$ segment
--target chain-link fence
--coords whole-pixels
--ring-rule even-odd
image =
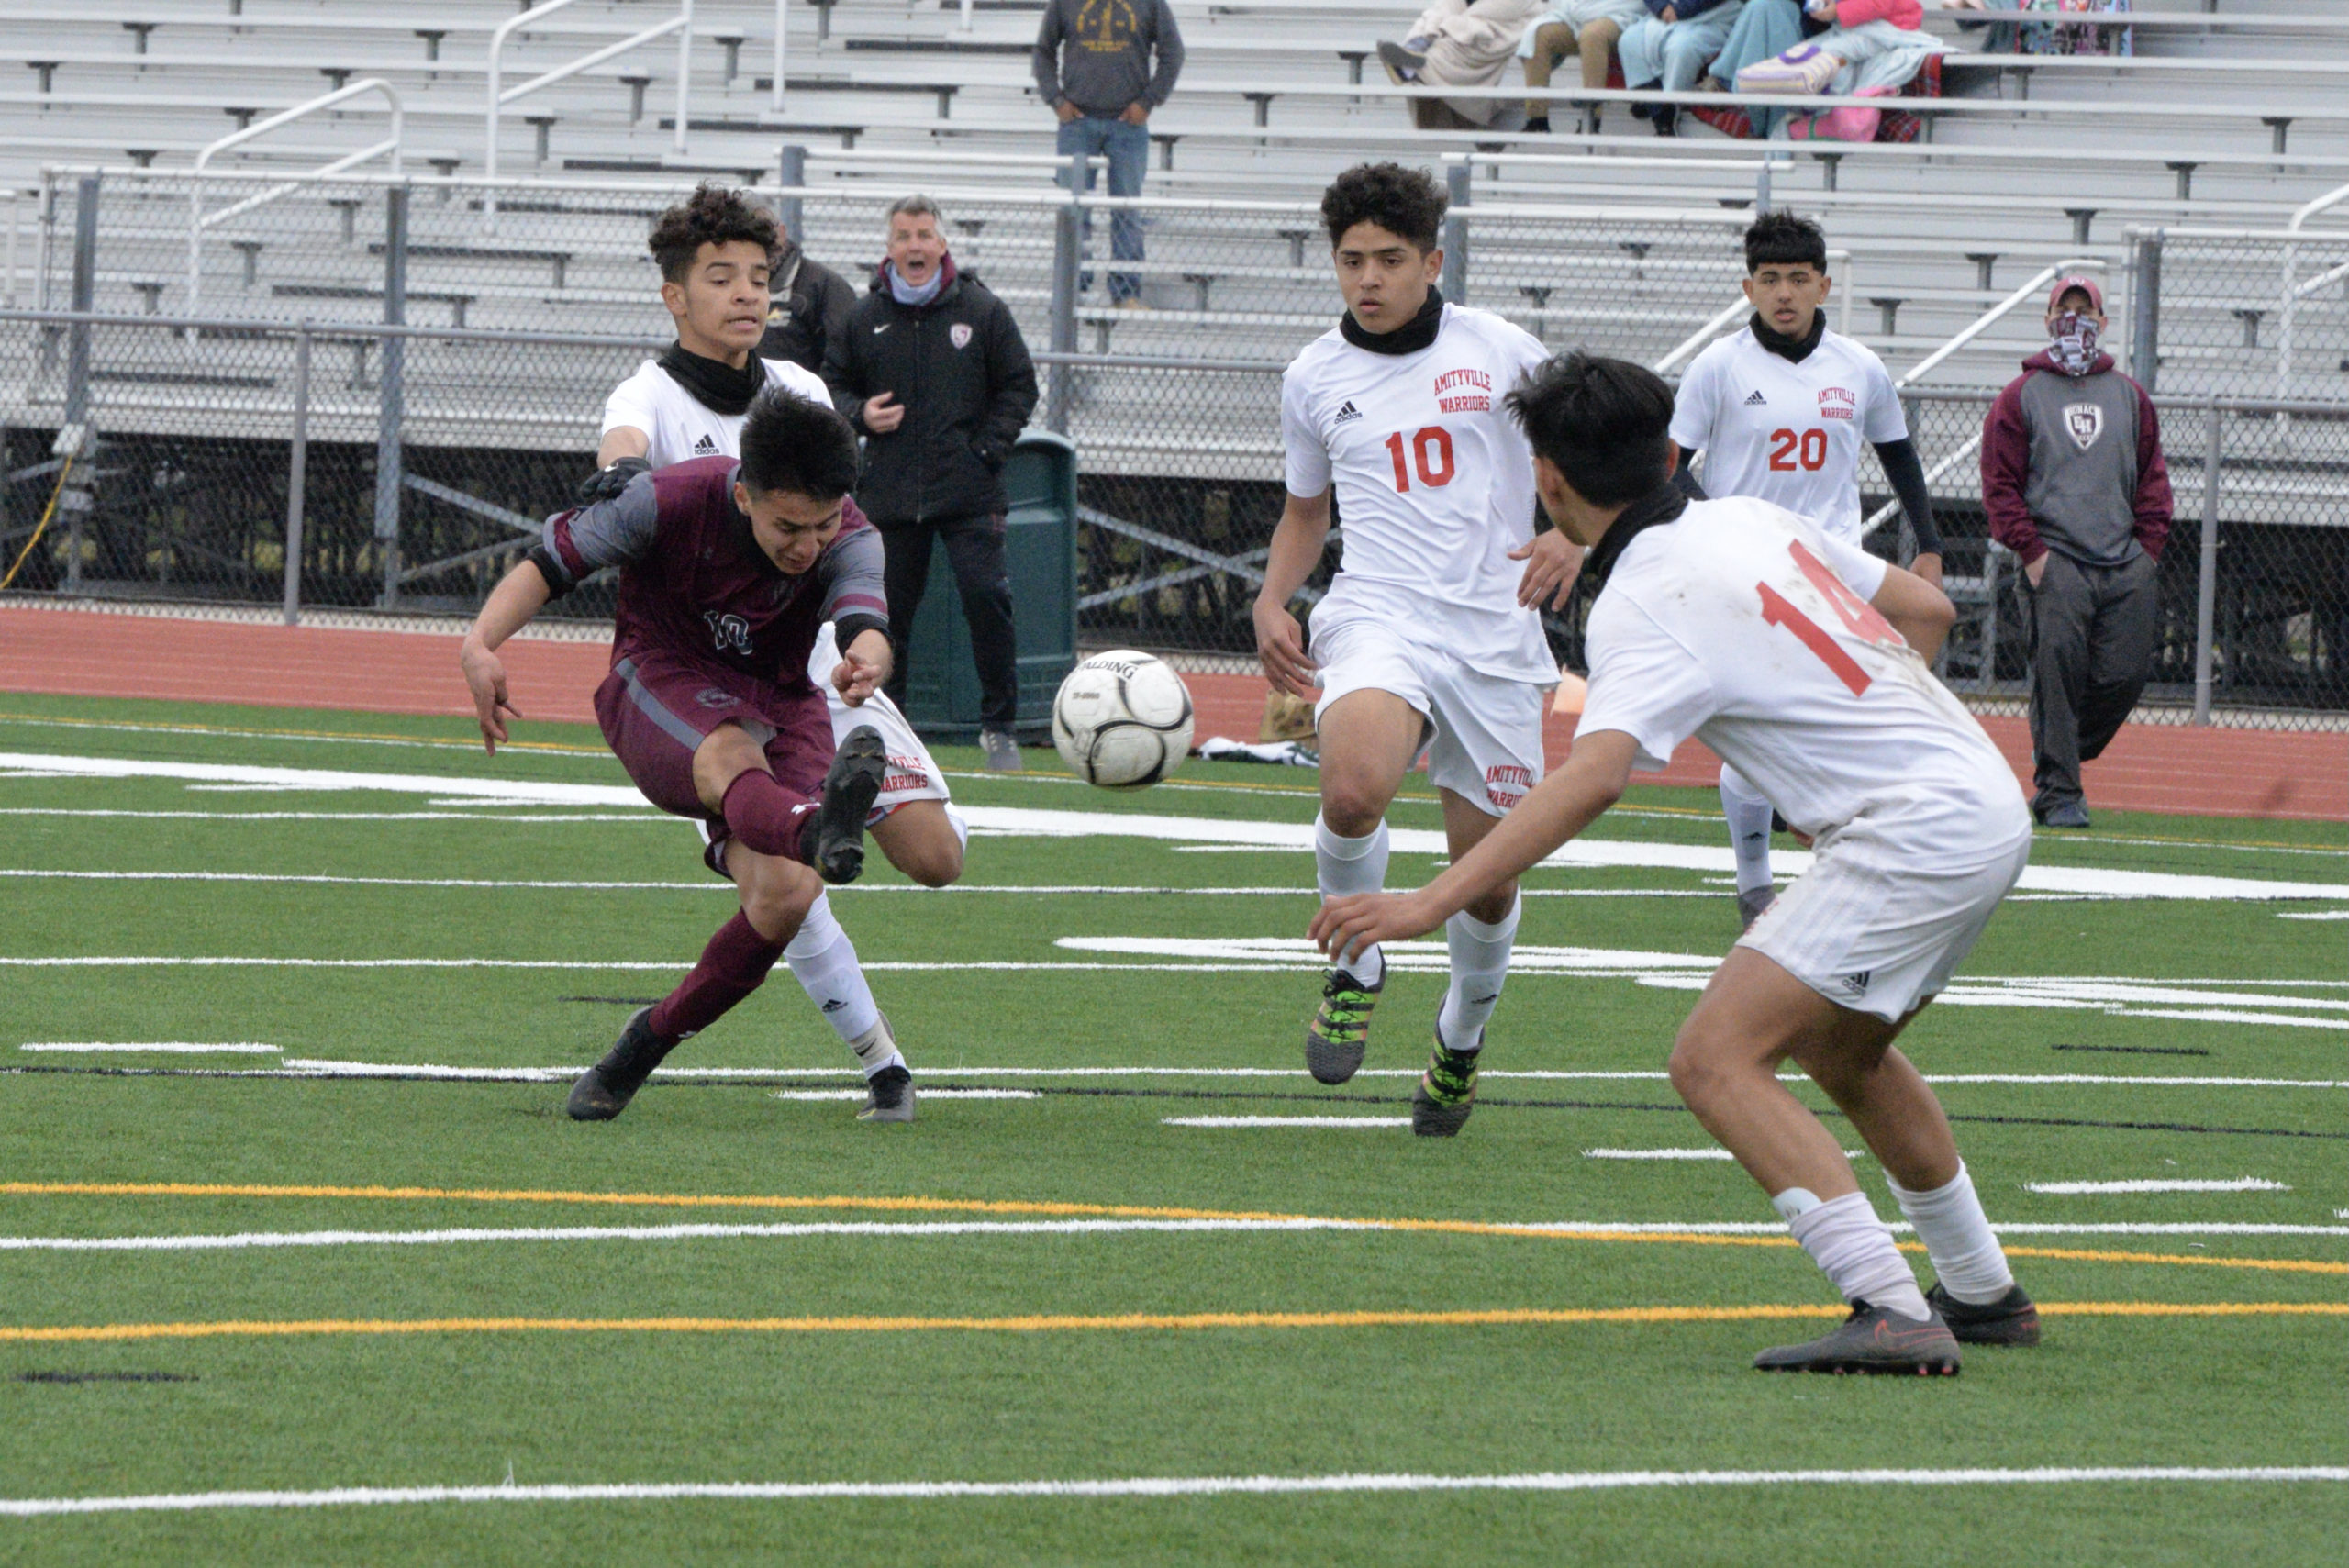
[[[2163,393],[2322,402],[2349,402],[2349,234],[2337,228],[2294,234],[2153,230],[2135,235],[2136,265],[2141,283],[2134,329],[2136,374]]]

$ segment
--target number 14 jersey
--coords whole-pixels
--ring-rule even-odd
[[[1283,381],[1282,422],[1287,491],[1308,499],[1332,488],[1344,546],[1341,567],[1317,615],[1374,617],[1400,638],[1441,650],[1484,675],[1549,685],[1558,679],[1536,613],[1515,603],[1524,563],[1507,558],[1531,538],[1535,501],[1530,444],[1501,401],[1524,372],[1550,357],[1539,340],[1491,313],[1446,304],[1434,342],[1418,352],[1389,356],[1356,347],[1334,328],[1308,346],[1288,367]]]

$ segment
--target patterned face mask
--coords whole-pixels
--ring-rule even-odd
[[[2065,374],[2076,378],[2088,373],[2099,355],[2099,329],[2095,319],[2076,312],[2065,312],[2050,322],[2051,356]]]

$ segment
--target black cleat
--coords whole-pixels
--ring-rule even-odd
[[[1946,1324],[1953,1337],[1962,1343],[2018,1347],[2036,1346],[2041,1340],[2041,1325],[2035,1304],[2018,1284],[2013,1285],[1996,1303],[1970,1304],[1954,1299],[1938,1282],[1926,1294],[1926,1300]]]
[[[1323,997],[1308,1029],[1305,1051],[1309,1073],[1319,1082],[1330,1086],[1346,1083],[1360,1067],[1365,1054],[1369,1022],[1384,984],[1384,971],[1377,985],[1364,985],[1344,969],[1332,969],[1326,977]]]
[[[1845,1322],[1823,1337],[1806,1343],[1765,1350],[1754,1358],[1754,1368],[1762,1371],[1874,1374],[1955,1375],[1961,1369],[1959,1343],[1938,1314],[1921,1321],[1856,1300]]]
[[[865,820],[885,780],[887,765],[886,751],[876,728],[861,725],[841,740],[825,779],[814,829],[818,839],[811,862],[824,883],[837,885],[852,883],[861,875],[864,854],[863,842]]]
[[[1413,1133],[1422,1137],[1451,1137],[1458,1134],[1473,1111],[1475,1083],[1484,1036],[1480,1030],[1477,1051],[1457,1051],[1443,1044],[1439,1028],[1430,1064],[1414,1091],[1411,1117]]]
[[[576,1081],[566,1101],[566,1111],[573,1119],[585,1121],[608,1120],[618,1117],[676,1041],[662,1041],[649,1027],[650,1006],[632,1013],[612,1050]]]
[[[868,1101],[857,1112],[858,1119],[877,1122],[911,1122],[915,1119],[916,1099],[910,1071],[903,1065],[891,1065],[881,1070],[868,1080]]]

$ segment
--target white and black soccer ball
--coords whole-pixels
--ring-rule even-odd
[[[1081,662],[1060,686],[1052,706],[1052,734],[1057,751],[1080,777],[1105,789],[1135,789],[1153,784],[1174,773],[1190,750],[1195,715],[1189,693],[1174,669],[1146,651],[1119,650],[1096,654]]]

